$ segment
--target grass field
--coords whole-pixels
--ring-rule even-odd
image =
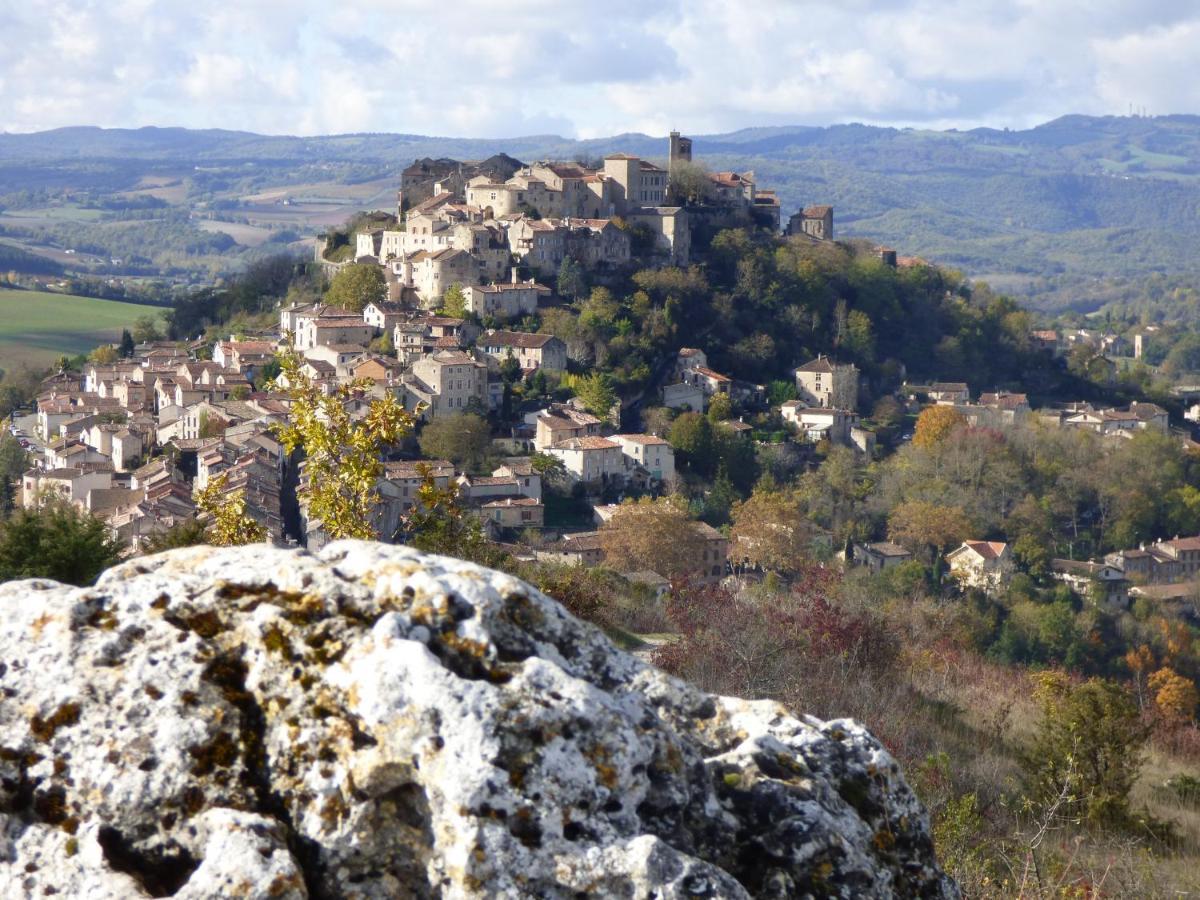
[[[99,344],[119,340],[122,329],[130,326],[138,317],[161,312],[160,308],[113,301],[43,292],[0,289],[0,369],[10,369],[24,364],[41,365],[52,363],[61,354],[73,355],[89,351]]]

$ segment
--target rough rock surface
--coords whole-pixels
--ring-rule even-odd
[[[31,580],[0,585],[0,897],[130,898],[135,897],[639,897],[957,896],[957,889],[936,867],[925,814],[889,753],[853,721],[797,721],[776,704],[708,696],[619,651],[599,632],[517,579],[461,562],[376,543],[339,542],[317,554],[264,548],[192,548],[132,561],[110,571],[90,590]]]

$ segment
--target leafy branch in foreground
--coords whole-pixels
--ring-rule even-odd
[[[245,493],[243,489],[226,495],[224,491],[227,483],[227,474],[222,474],[209,479],[205,486],[195,492],[194,499],[198,510],[212,521],[205,533],[206,541],[215,546],[236,546],[268,540],[268,531],[264,525],[245,512]]]
[[[327,394],[302,370],[303,360],[291,344],[279,354],[280,376],[270,389],[284,392],[290,404],[289,421],[278,428],[278,437],[288,453],[303,450],[307,475],[298,491],[301,501],[307,504],[309,519],[319,521],[331,538],[377,539],[378,535],[372,520],[378,481],[383,472],[382,453],[388,447],[397,443],[413,429],[413,416],[389,393],[370,402],[365,415],[357,419],[351,414],[351,402],[372,386],[368,380],[357,380],[341,385]]]

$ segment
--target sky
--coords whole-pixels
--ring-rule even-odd
[[[358,3],[322,0],[0,0],[0,131],[27,132],[72,125],[207,127],[306,135],[370,131],[468,137],[505,137],[550,133],[583,138],[630,132],[710,134],[757,126],[858,122],[925,127],[1028,127],[1066,113],[1125,114],[1132,108],[1154,114],[1200,112],[1200,4],[1192,0],[612,0],[370,0]]]

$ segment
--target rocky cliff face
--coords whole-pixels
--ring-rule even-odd
[[[955,896],[958,892],[935,864],[926,817],[891,756],[855,722],[797,721],[776,704],[708,696],[620,652],[601,634],[519,580],[467,564],[386,545],[341,541],[314,555],[260,547],[180,550],[123,564],[83,591],[32,580],[0,586],[0,897],[136,897],[634,897]]]

